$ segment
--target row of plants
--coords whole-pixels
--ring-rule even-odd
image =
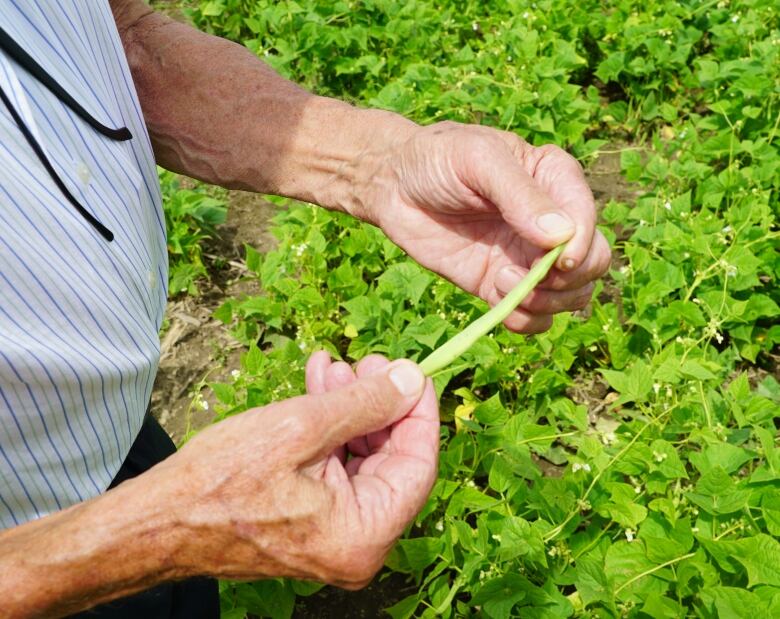
[[[588,163],[608,149],[619,149],[623,179],[639,191],[632,202],[608,201],[601,212],[601,229],[612,243],[616,261],[585,313],[558,315],[548,333],[527,338],[499,328],[436,378],[443,418],[439,479],[423,511],[388,557],[387,568],[409,576],[417,590],[387,610],[392,617],[767,617],[780,616],[780,386],[778,382],[780,205],[780,10],[773,1],[650,2],[419,0],[336,1],[208,0],[189,12],[197,27],[239,41],[290,78],[324,94],[397,111],[423,123],[447,118],[515,130],[533,143],[558,142]],[[310,353],[322,347],[351,362],[373,352],[419,360],[485,310],[485,304],[413,263],[377,229],[315,207],[285,203],[273,225],[279,246],[264,254],[246,247],[247,271],[262,285],[263,295],[228,300],[215,314],[247,350],[229,382],[208,384],[220,403],[217,419],[303,392],[303,364]],[[283,580],[221,584],[224,617],[291,617],[297,596],[313,594],[320,586]]]

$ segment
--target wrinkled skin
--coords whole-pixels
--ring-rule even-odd
[[[392,148],[371,175],[374,190],[364,202],[370,205],[363,216],[376,224],[418,262],[450,279],[454,283],[494,305],[519,281],[544,251],[568,240],[567,248],[548,277],[504,323],[512,330],[535,334],[550,327],[553,313],[581,309],[588,303],[593,290],[593,281],[605,273],[611,260],[607,241],[595,227],[595,205],[579,162],[556,146],[533,147],[514,134],[476,126],[447,122],[417,129],[410,138]],[[564,218],[553,230],[543,230],[536,225],[539,216],[556,213]]]

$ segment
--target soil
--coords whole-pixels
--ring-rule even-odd
[[[367,587],[358,591],[347,591],[328,586],[314,595],[304,598],[298,598],[293,615],[293,619],[371,619],[388,616],[382,611],[415,592],[417,588],[411,580],[399,573],[386,572],[379,576]]]
[[[212,313],[227,299],[258,293],[259,289],[255,279],[245,277],[244,245],[248,244],[263,252],[273,247],[274,240],[268,231],[268,221],[278,208],[258,195],[239,191],[228,192],[229,211],[226,223],[218,228],[218,236],[206,243],[203,251],[210,279],[200,286],[201,295],[176,298],[169,302],[166,314],[166,327],[161,337],[161,360],[152,395],[152,411],[176,443],[180,444],[187,435],[211,423],[213,403],[209,389],[201,392],[209,407],[205,410],[192,404],[194,392],[205,380],[221,380],[239,366],[240,346],[229,334],[223,324],[212,317]]]

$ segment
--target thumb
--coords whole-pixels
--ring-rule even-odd
[[[388,365],[380,371],[358,379],[346,386],[320,395],[310,395],[294,399],[298,404],[298,412],[304,416],[304,425],[311,434],[310,449],[301,454],[306,461],[323,457],[350,440],[384,428],[401,419],[413,409],[422,395],[426,384],[426,378],[418,366],[409,360],[398,360]]]
[[[531,175],[526,172],[509,152],[500,152],[496,157],[475,157],[474,162],[475,173],[470,184],[500,211],[505,221],[523,238],[540,248],[550,249],[568,240],[574,236],[576,229],[575,223],[565,211],[552,200]]]

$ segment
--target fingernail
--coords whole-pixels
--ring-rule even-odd
[[[575,262],[573,258],[567,257],[562,260],[561,263],[562,270],[569,271],[575,268]]]
[[[389,367],[389,377],[401,395],[408,397],[415,396],[421,393],[425,384],[425,377],[419,367],[415,364],[409,361],[401,360],[393,363]]]
[[[527,272],[514,265],[509,265],[500,269],[496,275],[494,282],[498,292],[504,295],[508,294],[526,274]]]
[[[548,212],[537,217],[536,222],[537,227],[546,234],[552,235],[557,237],[566,235],[574,231],[574,223],[567,217],[561,214],[553,212]]]

